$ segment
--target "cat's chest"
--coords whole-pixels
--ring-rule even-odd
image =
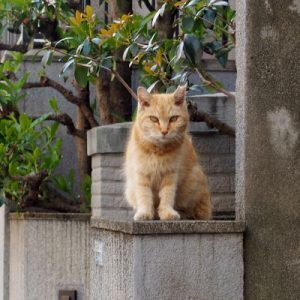
[[[178,169],[178,157],[175,156],[177,155],[166,155],[160,156],[153,154],[148,154],[147,156],[143,156],[139,157],[138,166],[138,171],[152,178],[155,177],[160,177],[167,173],[174,172]]]

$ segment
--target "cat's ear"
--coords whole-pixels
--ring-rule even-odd
[[[186,98],[186,92],[187,84],[183,85],[179,85],[175,92],[174,93],[175,104],[178,105],[180,105],[184,103]]]
[[[138,87],[137,92],[138,100],[142,107],[147,106],[147,107],[150,106],[151,95],[148,92],[144,87]]]

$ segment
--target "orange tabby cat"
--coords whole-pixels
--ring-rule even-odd
[[[173,94],[150,94],[142,87],[138,87],[138,107],[137,114],[128,143],[126,151],[125,171],[126,179],[126,199],[135,210],[134,220],[151,220],[159,217],[162,220],[175,220],[183,217],[197,219],[209,219],[211,215],[211,202],[206,177],[198,164],[197,157],[187,130],[189,122],[189,117],[185,100],[186,92],[186,86],[179,86]]]

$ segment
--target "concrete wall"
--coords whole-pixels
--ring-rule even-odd
[[[300,77],[300,0],[281,1],[277,0],[270,1],[252,0],[250,1],[237,1],[238,20],[237,27],[238,31],[237,38],[238,49],[237,128],[237,197],[240,209],[240,216],[245,217],[247,229],[245,236],[245,300],[276,299],[281,300],[300,299],[300,190],[300,91],[299,87]]]
[[[89,215],[55,214],[26,213],[19,216],[12,214],[10,220],[10,269],[9,273],[10,277],[10,300],[57,300],[59,290],[64,289],[74,289],[78,291],[78,300],[86,300],[89,296],[89,283],[90,279],[89,268],[90,233]]]
[[[183,221],[177,222],[141,222],[137,223],[99,220],[94,220],[92,224],[91,238],[94,251],[91,256],[91,275],[92,279],[90,300],[112,299],[117,300],[155,300],[159,299],[166,300],[184,300],[188,299],[201,300],[243,300],[243,224],[234,222],[187,222]]]
[[[125,147],[130,126],[130,123],[122,123],[113,125],[95,128],[88,133],[88,154],[92,156],[92,198],[93,216],[103,216],[115,218],[132,218],[132,211],[123,197],[123,192],[124,180],[122,171],[123,161],[123,152]],[[216,131],[210,130],[203,124],[191,124],[191,132],[194,145],[198,153],[200,163],[208,177],[214,208],[217,213],[225,213],[234,212],[235,194],[235,145],[234,138],[224,135],[217,134]]]
[[[9,231],[8,216],[8,212],[5,206],[3,205],[0,209],[0,300],[7,300],[9,296]]]

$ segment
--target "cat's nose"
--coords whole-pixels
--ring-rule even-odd
[[[165,136],[168,132],[168,130],[165,130],[161,131],[162,135]]]

